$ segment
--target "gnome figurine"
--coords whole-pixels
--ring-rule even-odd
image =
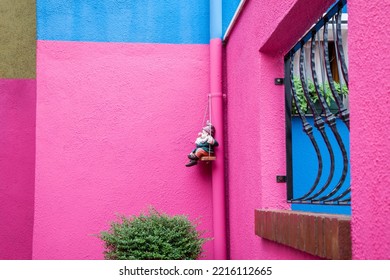
[[[199,159],[205,156],[214,156],[214,150],[213,148],[219,146],[218,142],[214,139],[215,131],[215,130],[214,126],[210,123],[208,121],[206,126],[202,128],[202,131],[198,133],[198,137],[195,142],[196,146],[196,147],[187,157],[191,160],[185,166],[190,167],[196,165]]]

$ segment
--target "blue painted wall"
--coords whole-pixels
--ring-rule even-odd
[[[222,32],[224,35],[226,31],[238,7],[241,0],[230,0],[228,1],[221,1],[223,2],[222,5]]]
[[[292,128],[293,184],[294,197],[299,197],[305,194],[309,190],[316,178],[318,167],[318,162],[316,154],[310,140],[302,129],[302,124],[299,117],[293,117],[292,122]],[[308,120],[313,126],[313,131],[321,151],[323,159],[323,173],[317,189],[324,185],[330,171],[330,157],[324,141],[317,129],[314,126],[312,117],[308,117]],[[330,213],[350,215],[351,211],[350,206],[332,206],[314,205],[292,204],[292,209],[295,210]],[[335,186],[338,182],[341,176],[343,165],[342,154],[335,138],[331,130],[326,126],[326,131],[334,151],[336,164],[334,176],[330,186]],[[337,127],[345,145],[349,156],[349,132],[345,125],[338,118],[337,123]],[[341,189],[337,194],[340,194],[350,186],[350,167],[346,179]]]
[[[77,0],[37,0],[38,40],[79,41],[108,42],[168,43],[177,44],[208,44],[210,36],[209,25],[209,13],[210,9],[208,0],[152,0]]]

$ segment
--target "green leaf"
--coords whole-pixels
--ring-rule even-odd
[[[196,230],[196,226],[199,224],[191,222],[186,216],[169,216],[165,214],[161,214],[151,207],[148,213],[130,217],[120,216],[118,221],[111,222],[109,230],[101,232],[98,236],[104,243],[104,255],[105,259],[114,260],[172,260],[197,259],[203,251],[202,248],[203,244],[211,239],[201,237],[203,233]]]

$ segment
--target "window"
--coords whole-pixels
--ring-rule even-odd
[[[346,43],[347,29],[346,16],[342,9],[346,6],[346,0],[339,0],[328,11],[290,51],[285,57],[286,121],[287,133],[287,172],[288,200],[292,205],[293,210],[342,214],[350,214],[351,197],[350,188],[349,134],[348,88],[347,47]]]

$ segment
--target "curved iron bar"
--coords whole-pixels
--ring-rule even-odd
[[[326,118],[325,122],[330,126],[335,126],[336,122],[335,123],[336,118],[334,116],[330,111],[328,106],[320,89],[318,81],[317,73],[315,69],[316,65],[315,64],[315,53],[316,49],[315,45],[316,45],[315,33],[313,32],[311,44],[310,58],[311,66],[311,71],[315,88],[316,93],[320,101],[322,108],[325,113]],[[312,199],[318,196],[326,190],[330,184],[332,180],[334,174],[335,164],[335,159],[333,149],[331,144],[326,134],[322,129],[321,133],[325,141],[326,146],[328,150],[330,158],[330,171],[327,179],[325,183],[316,194],[308,198],[313,192],[313,190],[302,197],[301,199]],[[313,114],[314,116],[314,111]]]
[[[330,142],[325,131],[325,127],[324,122],[320,115],[318,114],[312,101],[310,97],[309,91],[306,82],[304,66],[305,61],[304,56],[304,46],[302,45],[300,53],[300,67],[299,65],[300,78],[304,94],[307,100],[307,102],[313,114],[314,118],[314,125],[319,131],[325,142],[330,154],[334,154],[331,147]],[[307,197],[311,195],[314,191],[316,187],[312,188],[305,194],[301,197],[295,200],[310,200]],[[331,180],[331,177],[328,177],[328,179],[324,186],[321,187],[319,193],[315,197],[319,195],[325,191]],[[316,151],[318,157],[320,154],[320,150]],[[322,167],[322,161],[320,166]],[[322,169],[321,170],[321,176],[322,174]],[[317,177],[318,180],[321,179]]]
[[[336,136],[336,140],[341,150],[343,157],[343,170],[340,178],[339,181],[332,191],[328,194],[327,195],[317,199],[313,200],[313,201],[317,202],[318,201],[323,201],[327,200],[340,190],[347,176],[348,168],[348,158],[345,146],[335,126],[334,125],[335,131],[333,128],[332,130],[334,133],[335,138]]]
[[[335,87],[333,77],[331,71],[331,69],[329,57],[328,36],[328,22],[327,19],[324,23],[324,31],[323,36],[324,48],[325,68],[329,85],[331,91],[334,98],[339,109],[339,115],[340,117],[346,125],[349,131],[350,128],[349,119],[349,112],[342,102],[340,97]]]
[[[326,118],[325,122],[331,127],[333,134],[338,134],[337,128],[336,125],[336,120],[334,116],[335,115],[330,116],[328,111],[324,108],[326,116]],[[333,201],[337,201],[344,197],[351,192],[351,188],[349,187],[348,189],[338,196],[334,198],[333,197]],[[316,85],[316,80],[317,75],[313,63],[314,59],[312,56],[312,70],[314,70],[314,72],[312,73],[315,86],[316,86],[316,90],[318,91],[318,89]],[[315,48],[315,40],[314,35],[313,33],[312,44],[312,48],[311,55],[314,56],[316,51],[312,49]],[[323,64],[321,54],[320,55],[320,59],[321,69],[323,69]],[[320,46],[320,40],[318,37],[318,46]],[[328,104],[324,104],[322,100],[321,101],[322,105],[326,105]],[[324,77],[322,77],[322,78],[324,82]]]
[[[343,158],[343,170],[339,181],[334,188],[330,193],[322,197],[315,199],[314,198],[318,197],[319,193],[307,199],[314,199],[313,202],[327,201],[325,202],[335,201],[335,200],[346,196],[350,191],[350,187],[345,191],[337,197],[329,200],[332,196],[340,190],[346,178],[348,170],[348,159],[347,152],[345,146],[337,129],[335,125],[330,126],[332,131],[341,150]],[[329,83],[332,92],[335,98],[339,97],[334,87],[334,81],[330,69],[329,55],[328,48],[328,40],[327,21],[325,21],[324,28],[324,51],[326,70]],[[347,126],[349,130],[349,119]],[[333,122],[334,120],[328,120]],[[345,109],[347,112],[349,111]]]
[[[349,186],[345,191],[336,197],[330,200],[327,200],[323,202],[325,203],[337,201],[345,201],[349,199],[344,200],[340,200],[344,197],[351,193],[351,187]]]
[[[338,202],[340,203],[338,204],[350,205],[351,201],[351,198],[346,199]]]
[[[294,58],[294,54],[291,55],[290,64],[290,82],[292,94],[297,110],[303,126],[303,130],[307,135],[311,141],[314,148],[316,152],[318,161],[318,167],[317,176],[313,184],[308,193],[309,193],[310,196],[310,193],[314,191],[318,184],[322,174],[323,164],[322,158],[319,147],[313,135],[313,129],[311,125],[310,125],[300,107],[300,105],[294,85],[293,76],[294,62],[293,64]],[[291,199],[292,202],[301,199]]]
[[[343,79],[342,68],[340,60],[338,54],[337,34],[337,32],[335,27],[335,23],[336,21],[335,16],[334,16],[331,21],[332,29],[332,33],[334,40],[335,56],[337,67],[337,72],[339,75],[339,81],[340,89],[342,89],[342,83]],[[339,92],[342,93],[342,91]]]
[[[327,20],[337,13],[340,13],[341,8],[345,5],[346,0],[341,0],[329,11],[327,15],[318,22],[304,37],[290,51],[290,58],[299,49],[301,49],[301,59],[302,57],[303,45],[310,39],[312,39],[313,33],[317,33],[322,24],[324,27],[324,46],[324,53],[326,67],[325,67],[330,89],[335,99],[339,109],[339,115],[349,130],[349,112],[344,108],[344,104],[341,102],[340,97],[337,101],[338,94],[335,88],[334,82],[330,68],[327,33],[328,32],[327,25]],[[343,173],[337,186],[328,194],[315,200],[309,201],[307,199],[303,201],[299,201],[299,199],[292,199],[297,203],[315,203],[338,204],[343,205],[350,204],[351,197],[341,200],[336,199],[343,198],[349,194],[350,194],[350,187],[341,194],[339,194],[336,198],[330,199],[333,196],[338,192],[345,181],[348,169],[348,159],[346,156],[346,152],[345,147],[339,134],[337,132],[335,136],[343,155],[344,165]],[[297,96],[294,96],[295,90],[293,82],[293,76],[291,73],[290,78],[291,86],[293,93],[294,100],[297,105],[298,113],[301,118],[305,116],[299,109],[299,102]],[[302,88],[306,89],[305,94],[305,98],[307,98],[306,94],[308,90],[305,81],[305,74],[302,74],[302,65],[304,68],[304,63],[300,63],[300,73]],[[307,99],[311,110],[315,118],[318,117],[309,99]],[[339,57],[336,55],[338,59],[338,73],[342,72],[340,64]],[[317,156],[321,158],[321,155],[317,149]],[[306,122],[310,127],[310,134],[312,129],[310,125]],[[341,37],[341,30],[338,36]],[[334,35],[335,42],[337,35]],[[290,67],[290,72],[294,69]],[[305,124],[303,120],[304,128],[305,131]],[[319,124],[315,123],[316,128]],[[342,44],[341,39],[338,42]],[[292,65],[292,60],[290,60]]]
[[[310,108],[313,113],[315,125],[321,134],[328,149],[331,156],[333,155],[333,151],[328,137],[325,131],[325,127],[324,122],[315,109],[314,105],[310,98],[308,89],[306,83],[304,79],[304,71],[305,73],[304,64],[304,60],[305,52],[302,45],[300,56],[300,60],[299,69],[302,87]],[[309,200],[313,200],[320,195],[325,192],[329,185],[332,178],[329,175],[327,182],[313,195],[314,190],[310,193],[304,196],[304,199]],[[325,104],[324,107],[327,108],[326,101],[322,98]],[[329,114],[331,114],[329,110],[328,107]],[[340,136],[338,135],[340,140],[341,140]],[[330,128],[335,127],[334,125]],[[317,84],[318,87],[318,81]],[[333,170],[334,172],[334,167]],[[320,199],[315,199],[318,200]]]
[[[339,60],[341,63],[341,68],[343,76],[347,86],[348,88],[348,70],[345,61],[345,57],[342,44],[341,24],[341,20],[342,12],[340,9],[336,17],[336,25],[337,45],[337,51]]]

